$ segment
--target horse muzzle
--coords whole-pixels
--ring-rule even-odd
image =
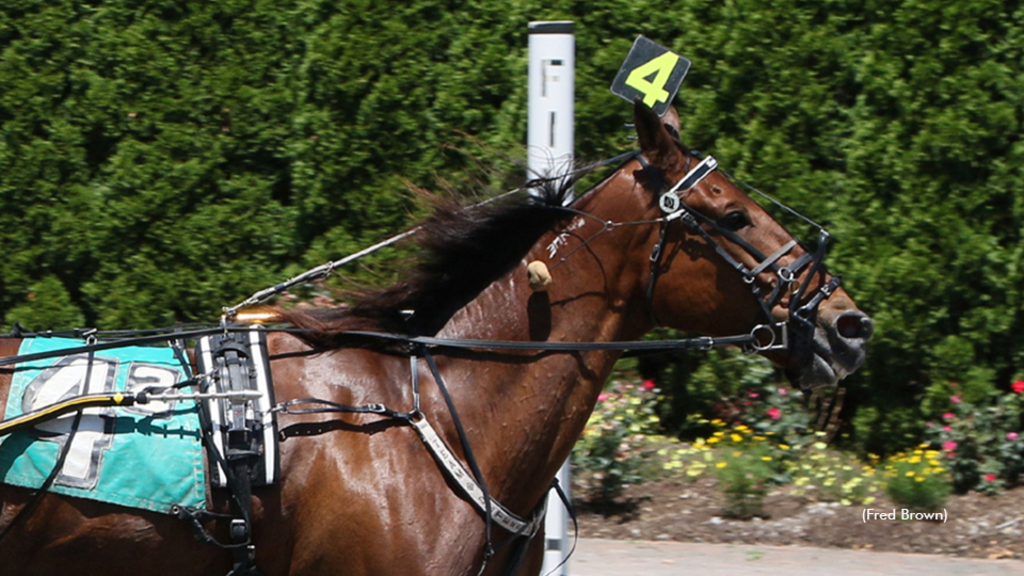
[[[829,301],[823,304],[813,323],[813,330],[796,335],[794,345],[801,360],[797,369],[786,371],[791,381],[803,390],[823,386],[834,386],[841,380],[861,367],[866,359],[866,344],[874,332],[874,322],[844,295],[833,305],[828,307]]]

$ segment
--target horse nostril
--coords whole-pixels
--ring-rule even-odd
[[[873,321],[867,316],[860,312],[847,312],[839,317],[836,321],[835,326],[839,335],[847,339],[856,339],[854,338],[869,339],[873,332]]]

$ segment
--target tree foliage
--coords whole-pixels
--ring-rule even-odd
[[[848,406],[867,408],[854,420],[865,446],[878,451],[882,430],[903,430],[909,438],[926,416],[918,406],[928,387],[958,381],[979,394],[1024,376],[1024,189],[1022,128],[1024,89],[1024,9],[1013,1],[687,0],[428,1],[394,2],[300,0],[5,0],[0,12],[0,318],[52,329],[81,323],[119,329],[216,318],[220,307],[302,269],[352,252],[405,227],[423,213],[408,188],[510,187],[510,160],[524,156],[527,21],[566,18],[577,21],[577,146],[581,158],[610,156],[627,148],[629,106],[606,90],[636,34],[643,34],[689,57],[694,64],[677,101],[683,120],[683,137],[693,148],[713,152],[725,168],[824,223],[836,240],[829,263],[878,326],[866,370],[852,379]],[[372,266],[396,258],[393,249],[367,261]],[[481,170],[481,155],[506,170]],[[368,272],[354,266],[345,273],[366,279]]]

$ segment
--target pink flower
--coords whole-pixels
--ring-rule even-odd
[[[608,399],[608,394],[603,392],[601,393],[600,393],[597,400],[600,402],[602,402]]]
[[[1010,441],[1015,441],[1019,439],[1019,434],[1015,432],[1010,432],[1006,434],[1006,439]]]
[[[755,392],[749,392],[749,397],[751,398],[755,398],[755,399],[759,397],[759,394]]]
[[[788,393],[788,389],[784,388],[781,387],[777,389],[777,394],[780,396],[786,396]]]
[[[942,445],[942,449],[948,451],[954,451],[958,446],[957,442],[951,440],[943,443]]]
[[[991,473],[984,475],[984,479],[988,482],[994,482],[997,478],[998,477],[994,474]]]
[[[1012,390],[1016,393],[1020,393],[1024,392],[1024,380],[1017,380],[1012,385]]]
[[[655,381],[647,379],[649,380],[644,380],[641,385],[641,388],[646,391],[653,390],[656,386]]]
[[[948,412],[943,414],[942,418],[945,420],[950,420],[955,419],[956,415],[950,412]]]
[[[950,397],[950,401],[954,404],[960,404],[961,402],[961,396],[959,395],[954,395]]]
[[[954,451],[950,451],[945,454],[947,458],[952,459],[956,457],[956,453]]]
[[[768,416],[773,420],[778,420],[781,416],[781,410],[777,407],[773,407],[767,411]]]
[[[950,429],[952,429],[950,425],[947,425],[943,426],[942,430],[947,432],[952,430]]]
[[[934,423],[932,422],[926,422],[926,427],[928,427],[930,428],[934,426]]]

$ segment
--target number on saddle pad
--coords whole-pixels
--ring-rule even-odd
[[[193,400],[169,400],[117,407],[84,408],[76,431],[71,434],[75,413],[65,414],[0,438],[0,482],[35,489],[49,476],[61,451],[70,439],[65,462],[53,480],[52,492],[166,513],[174,506],[206,507],[206,483],[198,412]],[[186,378],[183,368],[171,348],[134,346],[106,350],[90,359],[87,354],[75,354],[17,364],[2,419],[13,418],[81,395],[141,391],[145,389],[165,390]],[[63,350],[82,346],[81,340],[58,338],[29,338],[20,343],[19,355]]]
[[[90,368],[88,356],[83,354],[61,358],[51,367],[40,372],[27,386],[21,400],[22,413],[28,413],[76,396],[114,391],[114,380],[119,364],[116,359],[95,357]],[[68,451],[63,467],[55,479],[55,484],[86,489],[95,487],[102,458],[111,445],[114,413],[113,408],[90,408],[84,410]],[[75,415],[70,414],[37,424],[35,428],[40,434],[40,440],[53,442],[62,447],[67,442]]]
[[[679,89],[691,64],[689,60],[642,36],[638,36],[612,84],[610,91],[630,102],[640,98],[660,116],[664,115]]]

